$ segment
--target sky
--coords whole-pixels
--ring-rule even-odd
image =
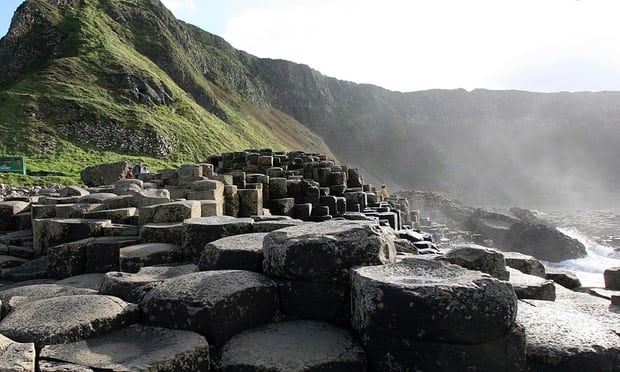
[[[178,18],[224,38],[236,48],[263,58],[278,58],[305,64],[328,76],[360,83],[367,83],[398,91],[416,91],[430,89],[513,89],[544,92],[620,90],[620,23],[616,20],[620,12],[620,0],[314,0],[161,0]],[[6,34],[13,13],[21,0],[0,0],[0,34]]]

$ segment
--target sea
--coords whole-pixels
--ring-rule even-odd
[[[603,274],[606,269],[614,267],[620,267],[620,210],[551,210],[547,211],[536,210],[532,211],[540,218],[556,226],[560,231],[584,244],[587,253],[586,257],[553,263],[542,261],[546,266],[570,271],[576,274],[583,287],[604,287],[604,278]]]

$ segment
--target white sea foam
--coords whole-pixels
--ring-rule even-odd
[[[568,270],[576,274],[584,287],[604,287],[604,280],[603,273],[605,269],[620,266],[620,252],[616,251],[612,248],[598,243],[573,226],[568,228],[559,228],[560,231],[569,236],[580,241],[586,248],[587,256],[582,258],[562,261],[557,263],[545,262],[545,266]]]

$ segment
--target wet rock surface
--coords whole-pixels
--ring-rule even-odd
[[[613,371],[619,369],[620,344],[618,342],[618,335],[614,333],[595,318],[591,316],[560,303],[536,300],[525,300],[519,302],[518,320],[525,328],[526,336],[527,364],[532,370],[557,371]]]
[[[115,332],[94,338],[65,344],[45,346],[41,351],[40,356],[41,362],[50,361],[68,363],[77,367],[101,370],[128,371],[142,370],[165,371],[208,371],[210,364],[209,346],[204,337],[194,332],[152,327],[136,324]]]
[[[339,371],[366,371],[366,356],[363,347],[348,330],[325,323],[314,321],[287,321],[278,323],[271,323],[245,331],[235,336],[224,344],[214,364],[214,371],[310,371],[314,370]]]

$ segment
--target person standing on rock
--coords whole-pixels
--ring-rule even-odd
[[[384,183],[381,187],[381,188],[378,193],[378,195],[380,199],[380,201],[383,201],[389,197],[389,195],[387,191],[387,187]]]

